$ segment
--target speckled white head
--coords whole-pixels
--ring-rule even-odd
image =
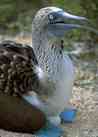
[[[78,23],[74,24],[70,24],[70,20],[79,20],[84,21],[88,20],[84,17],[82,17],[74,15],[71,14],[66,12],[62,9],[55,7],[47,7],[40,9],[35,16],[35,18],[33,20],[33,27],[32,25],[33,30],[36,29],[36,30],[41,32],[41,31],[45,30],[43,31],[47,31],[48,34],[53,37],[53,36],[58,37],[63,37],[66,31],[69,30],[76,28],[81,28],[81,25],[77,24]],[[67,24],[66,21],[68,18],[69,20],[69,21]]]

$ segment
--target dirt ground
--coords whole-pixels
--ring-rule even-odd
[[[78,111],[77,114],[76,118],[74,122],[69,124],[68,123],[61,125],[64,130],[65,131],[63,136],[61,137],[98,137],[98,68],[97,60],[89,61],[79,61],[81,60],[77,61],[76,72],[76,78],[73,89],[73,96],[70,102],[71,102],[72,105],[77,108]],[[9,132],[2,130],[0,130],[0,137],[33,137],[33,135],[26,134],[22,134]],[[29,40],[28,38],[27,42],[27,44]],[[16,40],[18,40],[17,38]]]

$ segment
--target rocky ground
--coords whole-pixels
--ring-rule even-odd
[[[98,137],[98,65],[97,60],[96,58],[90,59],[81,59],[79,58],[74,61],[76,68],[76,78],[73,89],[73,96],[70,102],[71,102],[72,105],[77,108],[78,112],[77,111],[77,116],[74,122],[69,124],[68,123],[61,125],[65,132],[63,136],[64,137]],[[0,130],[0,137],[32,137],[32,135],[22,134],[15,133],[9,132],[2,130]],[[25,42],[28,44],[30,43],[31,39],[32,38],[23,39],[15,37],[14,40],[19,41]]]
[[[77,70],[77,76],[73,90],[73,97],[71,101],[71,102],[75,107],[76,105],[77,110],[78,110],[76,119],[75,120],[72,124],[64,124],[63,127],[65,130],[65,136],[63,137],[98,137],[98,83],[97,85],[98,81],[97,72],[95,74],[95,70],[89,70],[89,68],[92,63],[92,66],[95,65],[94,62],[90,62],[85,66],[85,64],[83,64],[79,66]],[[83,65],[86,67],[83,71]]]

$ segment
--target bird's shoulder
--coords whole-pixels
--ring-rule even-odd
[[[25,46],[21,44],[11,41],[5,41],[1,43],[0,44],[0,93],[11,95],[21,95],[27,94],[32,91],[33,91],[39,95],[46,95],[50,94],[50,87],[53,86],[49,83],[51,83],[47,75],[39,66],[35,55],[33,50],[31,46],[25,45]]]
[[[22,93],[22,94],[26,92],[30,91],[36,88],[39,83],[38,77],[35,69],[38,64],[37,61],[36,57],[33,50],[29,45],[25,45],[11,41],[2,41],[4,42],[0,43],[0,93],[6,93],[11,94]]]
[[[21,56],[21,58],[28,59],[28,60],[32,60],[34,64],[36,64],[37,66],[38,63],[34,52],[32,47],[29,45],[23,44],[8,40],[1,42],[0,45],[0,57],[3,56],[10,57],[14,56],[15,57],[16,56],[17,57]]]

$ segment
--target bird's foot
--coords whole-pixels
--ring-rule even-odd
[[[71,109],[65,109],[60,115],[61,118],[64,123],[72,123],[74,121],[77,114],[77,109],[69,108]]]
[[[61,128],[56,126],[52,124],[48,121],[46,126],[41,129],[36,133],[35,134],[36,137],[61,137],[63,134],[63,129],[61,129]]]

